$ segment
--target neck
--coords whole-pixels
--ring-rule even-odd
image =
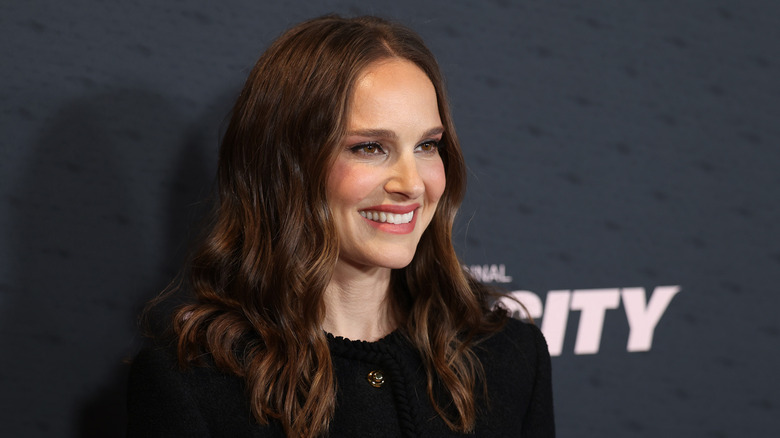
[[[325,318],[323,322],[323,329],[336,336],[340,336],[353,340],[375,341],[387,335],[397,327],[392,314],[392,307],[390,289],[390,276],[391,270],[386,268],[361,268],[352,266],[339,262],[324,295],[325,313]]]

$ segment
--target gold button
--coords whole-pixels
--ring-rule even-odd
[[[384,383],[384,376],[382,370],[375,370],[368,373],[367,379],[370,384],[375,387],[380,388]]]

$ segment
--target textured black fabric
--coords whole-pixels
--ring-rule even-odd
[[[355,341],[328,336],[338,385],[336,412],[329,433],[329,437],[455,437],[464,435],[452,432],[435,412],[426,392],[424,367],[417,353],[399,333],[393,333],[376,342]],[[242,380],[207,367],[178,368],[173,353],[163,348],[150,348],[142,351],[134,361],[130,377],[128,401],[129,417],[128,438],[151,437],[284,437],[280,424],[260,426],[252,419]],[[475,432],[477,437],[554,437],[550,358],[543,336],[535,326],[511,319],[504,330],[481,343],[476,350],[484,366],[489,400],[485,401],[479,392],[480,411]],[[372,386],[367,379],[369,372],[379,370],[386,379],[380,388]]]

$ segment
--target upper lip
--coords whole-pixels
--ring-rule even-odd
[[[390,213],[397,214],[405,214],[413,211],[419,208],[419,204],[404,205],[385,204],[379,205],[361,209],[361,211],[374,211]]]

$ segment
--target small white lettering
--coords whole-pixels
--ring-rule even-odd
[[[500,283],[509,283],[512,281],[512,277],[506,275],[506,268],[504,264],[492,264],[476,265],[464,266],[465,269],[474,276],[474,278],[483,283],[489,283],[493,282]]]

